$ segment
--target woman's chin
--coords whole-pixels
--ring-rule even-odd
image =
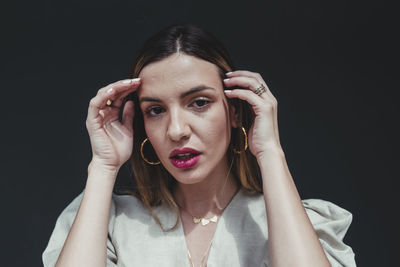
[[[206,177],[206,175],[202,175],[198,169],[196,168],[188,168],[190,169],[180,170],[173,170],[168,172],[173,176],[176,181],[182,184],[195,184],[204,181]]]
[[[190,185],[188,184],[196,184],[205,180],[205,177],[196,175],[191,175],[180,174],[176,175],[173,175],[174,178],[178,183]]]

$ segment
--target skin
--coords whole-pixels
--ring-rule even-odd
[[[228,80],[220,81],[216,66],[200,59],[182,54],[175,54],[159,62],[150,64],[143,69],[140,75],[141,80],[129,80],[119,81],[100,89],[95,97],[90,101],[86,123],[92,147],[93,158],[88,168],[88,177],[82,201],[71,229],[57,262],[56,266],[106,266],[106,252],[109,212],[112,192],[117,174],[121,166],[130,158],[133,147],[133,102],[128,100],[123,111],[122,122],[118,122],[118,114],[124,97],[137,89],[139,98],[158,98],[160,101],[142,101],[140,107],[144,113],[151,110],[156,117],[145,115],[145,129],[149,139],[162,163],[178,182],[176,189],[173,193],[177,203],[181,208],[181,216],[188,248],[192,254],[193,262],[198,265],[209,245],[217,224],[211,223],[205,227],[194,224],[189,213],[204,217],[220,214],[238,190],[238,186],[229,174],[226,156],[232,127],[236,127],[236,118],[234,109],[227,104],[226,98],[238,98],[248,102],[252,107],[256,118],[248,133],[249,148],[257,160],[261,171],[268,226],[270,266],[276,267],[299,266],[330,266],[311,223],[308,218],[289,170],[279,139],[277,119],[277,101],[259,74],[247,71],[236,71],[227,74]],[[169,154],[172,150],[183,146],[195,148],[203,153],[199,162],[192,169],[184,170],[175,168],[169,161]],[[201,83],[216,90],[209,89],[181,98],[180,94]],[[253,92],[261,83],[268,91],[258,96]],[[207,97],[212,102],[204,109],[198,109],[204,102],[196,100]],[[233,86],[243,88],[223,92],[222,81],[228,88]],[[111,106],[105,105],[108,99],[114,100]]]

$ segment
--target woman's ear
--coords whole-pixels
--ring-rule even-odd
[[[238,115],[235,107],[233,106],[235,105],[229,104],[229,110],[231,126],[234,128],[237,128],[239,126],[238,123],[239,119],[238,121]]]

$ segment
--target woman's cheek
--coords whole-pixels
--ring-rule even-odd
[[[213,116],[206,121],[209,123],[204,124],[201,128],[204,133],[203,134],[207,135],[207,139],[212,143],[216,143],[217,147],[219,144],[223,146],[225,140],[225,143],[229,142],[228,137],[229,133],[229,129],[227,127],[227,119],[224,115],[224,111],[220,111],[219,116],[217,115]]]

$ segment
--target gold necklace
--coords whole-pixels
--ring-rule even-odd
[[[216,223],[218,220],[218,216],[216,215],[210,218],[200,217],[193,216],[190,212],[185,209],[181,208],[191,216],[194,223],[196,224],[200,223],[204,226],[212,222]]]

